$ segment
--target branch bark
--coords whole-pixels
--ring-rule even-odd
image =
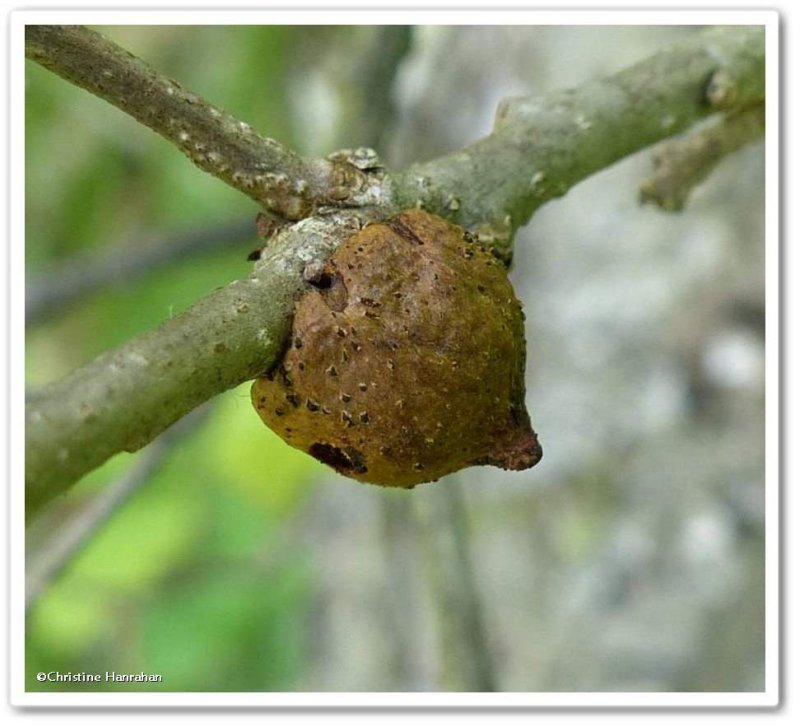
[[[420,206],[464,226],[509,256],[514,232],[545,202],[564,195],[574,184],[630,154],[683,131],[696,122],[716,112],[753,105],[764,99],[764,32],[762,27],[725,27],[708,30],[607,78],[593,80],[577,88],[545,95],[508,99],[499,106],[492,134],[450,155],[412,166],[395,177],[400,207]]]
[[[681,211],[693,189],[700,184],[723,158],[755,140],[763,136],[765,119],[763,104],[759,106],[726,116],[710,126],[688,134],[685,138],[668,140],[659,145],[654,153],[655,172],[643,182],[640,189],[640,202],[654,204],[667,211]]]
[[[73,373],[32,393],[26,408],[26,514],[28,518],[83,475],[120,451],[137,451],[182,416],[206,400],[268,370],[280,356],[291,325],[294,301],[305,285],[302,273],[307,262],[326,258],[342,240],[353,233],[361,224],[356,214],[343,212],[301,221],[279,233],[250,276],[222,288],[158,328],[104,354]]]
[[[686,42],[606,79],[594,80],[577,89],[539,98],[514,99],[500,106],[493,134],[462,150],[392,175],[375,170],[371,154],[338,154],[343,169],[356,170],[357,191],[343,203],[363,206],[360,220],[419,205],[468,227],[501,251],[509,252],[513,232],[545,201],[564,194],[573,184],[631,153],[681,131],[705,116],[764,100],[764,35],[762,27],[731,27],[698,34]],[[140,448],[170,424],[203,401],[261,373],[278,360],[290,327],[294,301],[304,288],[302,272],[307,263],[323,261],[359,223],[359,214],[327,210],[280,232],[250,277],[219,290],[185,313],[37,392],[27,409],[27,501],[29,515],[111,455]],[[144,121],[150,120],[170,139],[170,115],[150,115],[143,100],[149,96],[168,105],[178,92],[137,60],[97,39],[101,77],[104,61],[120,63],[105,80],[82,68],[80,53],[70,62],[69,43],[60,55],[43,46],[41,33],[33,32],[29,53],[67,77],[96,88]],[[198,98],[188,94],[180,107],[214,138],[224,137],[232,116],[216,117]],[[231,154],[264,161],[258,150],[275,148],[248,131],[242,138],[235,132],[230,143]],[[319,190],[318,201],[334,198],[342,180],[332,173],[333,187]],[[292,174],[296,157],[277,151],[268,163],[280,165],[285,158]],[[128,86],[140,100],[132,105],[120,97]],[[70,29],[68,37],[84,35]]]
[[[196,165],[256,201],[269,211],[288,220],[303,219],[322,206],[350,207],[368,204],[379,176],[367,174],[373,156],[365,154],[356,159],[340,154],[328,159],[305,159],[270,138],[262,137],[246,123],[187,90],[100,34],[81,26],[27,25],[25,38],[26,56],[60,76],[109,102],[170,141]]]

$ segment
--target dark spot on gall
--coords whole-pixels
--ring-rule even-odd
[[[334,276],[326,270],[324,270],[319,273],[309,278],[307,283],[320,290],[326,290],[330,288],[334,281]]]
[[[359,473],[365,473],[367,469],[362,453],[354,448],[347,448],[346,451],[328,443],[320,442],[315,442],[308,450],[309,454],[325,464],[329,465],[342,474]]]
[[[325,442],[314,442],[308,449],[308,453],[324,464],[329,465],[339,472],[345,472],[349,470],[353,464],[348,456],[339,448]]]

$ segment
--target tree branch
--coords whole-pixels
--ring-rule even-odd
[[[572,184],[627,155],[687,128],[692,123],[719,110],[751,105],[764,99],[764,36],[762,27],[732,27],[696,34],[692,39],[617,74],[560,94],[513,100],[501,105],[493,134],[455,153],[393,175],[375,175],[375,180],[348,197],[347,204],[365,205],[360,217],[385,216],[395,209],[418,205],[468,226],[499,248],[510,252],[511,235],[544,201],[563,194]],[[251,276],[215,292],[185,313],[35,393],[29,405],[26,423],[26,499],[29,515],[114,453],[138,449],[199,403],[267,370],[279,359],[290,327],[294,301],[304,288],[302,273],[306,263],[324,260],[359,224],[356,213],[330,211],[280,231]],[[158,102],[175,96],[142,64],[126,54],[116,61],[135,78],[146,77]],[[367,178],[374,172],[370,154],[340,154],[343,165]],[[182,105],[197,110],[199,123],[224,135],[225,129],[214,125],[207,105],[195,100]],[[100,60],[122,52],[98,40]],[[66,75],[83,73],[81,55],[69,65]],[[32,44],[34,57],[51,61],[53,54]],[[258,136],[247,132],[242,143],[259,149]],[[73,35],[75,31],[57,31],[53,44]],[[336,186],[320,193],[323,200],[333,196]],[[277,152],[273,161],[280,164],[285,156]]]
[[[215,251],[256,238],[256,227],[251,216],[210,227],[206,225],[182,231],[151,233],[123,250],[113,246],[105,255],[77,256],[61,264],[57,269],[44,273],[26,284],[26,325],[36,324],[96,291],[120,282],[130,282],[164,264],[209,251]],[[410,28],[406,26],[377,27],[364,57],[354,57],[348,74],[357,91],[360,127],[354,137],[369,147],[379,148],[381,137],[389,130],[394,108],[391,91],[397,66],[407,52],[410,42]]]
[[[158,328],[104,354],[73,373],[32,393],[26,408],[26,513],[29,517],[82,476],[118,452],[138,450],[176,420],[206,400],[268,370],[280,356],[291,325],[294,301],[304,287],[303,271],[307,263],[326,258],[344,238],[352,234],[360,225],[357,215],[343,212],[302,221],[278,233],[250,276],[223,287]]]
[[[652,176],[643,182],[640,189],[640,200],[644,203],[652,203],[668,211],[681,211],[691,191],[700,184],[723,158],[762,136],[764,129],[764,105],[759,106],[726,116],[712,125],[691,133],[686,137],[664,142],[658,146],[654,153],[655,170]]]
[[[375,169],[374,152],[353,157],[339,154],[327,159],[304,159],[272,139],[261,136],[247,124],[185,89],[178,83],[160,74],[144,62],[96,32],[80,26],[27,25],[26,30],[26,56],[71,82],[106,100],[173,143],[196,165],[259,203],[266,209],[288,220],[302,219],[321,206],[350,207],[374,203],[375,187],[380,188],[380,175],[367,173]]]
[[[749,106],[764,99],[764,64],[765,44],[763,27],[719,27],[696,34],[689,39],[605,79],[595,79],[578,88],[537,97],[510,98],[500,105],[492,134],[450,155],[412,166],[395,178],[400,207],[420,206],[463,225],[488,242],[509,252],[513,234],[546,201],[564,195],[574,184],[630,154],[684,130],[697,121],[717,111]]]

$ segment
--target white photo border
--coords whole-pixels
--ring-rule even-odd
[[[331,707],[408,708],[476,707],[655,708],[763,708],[780,704],[779,595],[780,496],[779,347],[780,321],[779,168],[779,16],[776,10],[698,11],[587,10],[583,11],[363,9],[354,10],[301,9],[251,10],[19,10],[9,14],[9,103],[10,331],[9,451],[11,484],[9,497],[11,574],[10,587],[10,702],[17,707],[280,707],[317,708]],[[249,24],[334,25],[416,24],[422,25],[763,25],[766,33],[766,302],[765,515],[766,603],[765,690],[761,692],[711,693],[688,692],[465,693],[333,693],[265,692],[261,693],[107,692],[25,692],[24,645],[24,474],[24,184],[11,182],[24,179],[24,25],[41,23],[104,25],[245,25]]]

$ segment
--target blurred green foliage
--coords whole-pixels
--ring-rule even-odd
[[[304,662],[303,624],[313,592],[314,577],[299,543],[287,542],[288,524],[300,513],[319,464],[286,446],[261,424],[250,407],[247,385],[220,397],[203,423],[176,446],[163,467],[97,535],[34,607],[27,622],[27,689],[273,690],[289,688],[302,673]],[[102,101],[29,62],[26,72],[26,260],[28,277],[56,269],[64,260],[108,249],[128,250],[150,232],[217,223],[256,212],[253,203],[198,170],[168,143]],[[116,27],[99,30],[170,76],[269,135],[292,144],[284,83],[284,58],[294,30],[280,27]],[[143,279],[99,292],[26,332],[27,385],[30,389],[60,376],[101,352],[161,323],[215,288],[248,272],[247,246],[238,251],[206,255],[161,268]],[[48,523],[64,520],[91,495],[127,471],[136,455],[119,455],[88,477],[50,511]],[[161,673],[161,685],[39,683],[37,671]],[[29,538],[32,558],[48,536],[34,527]]]

